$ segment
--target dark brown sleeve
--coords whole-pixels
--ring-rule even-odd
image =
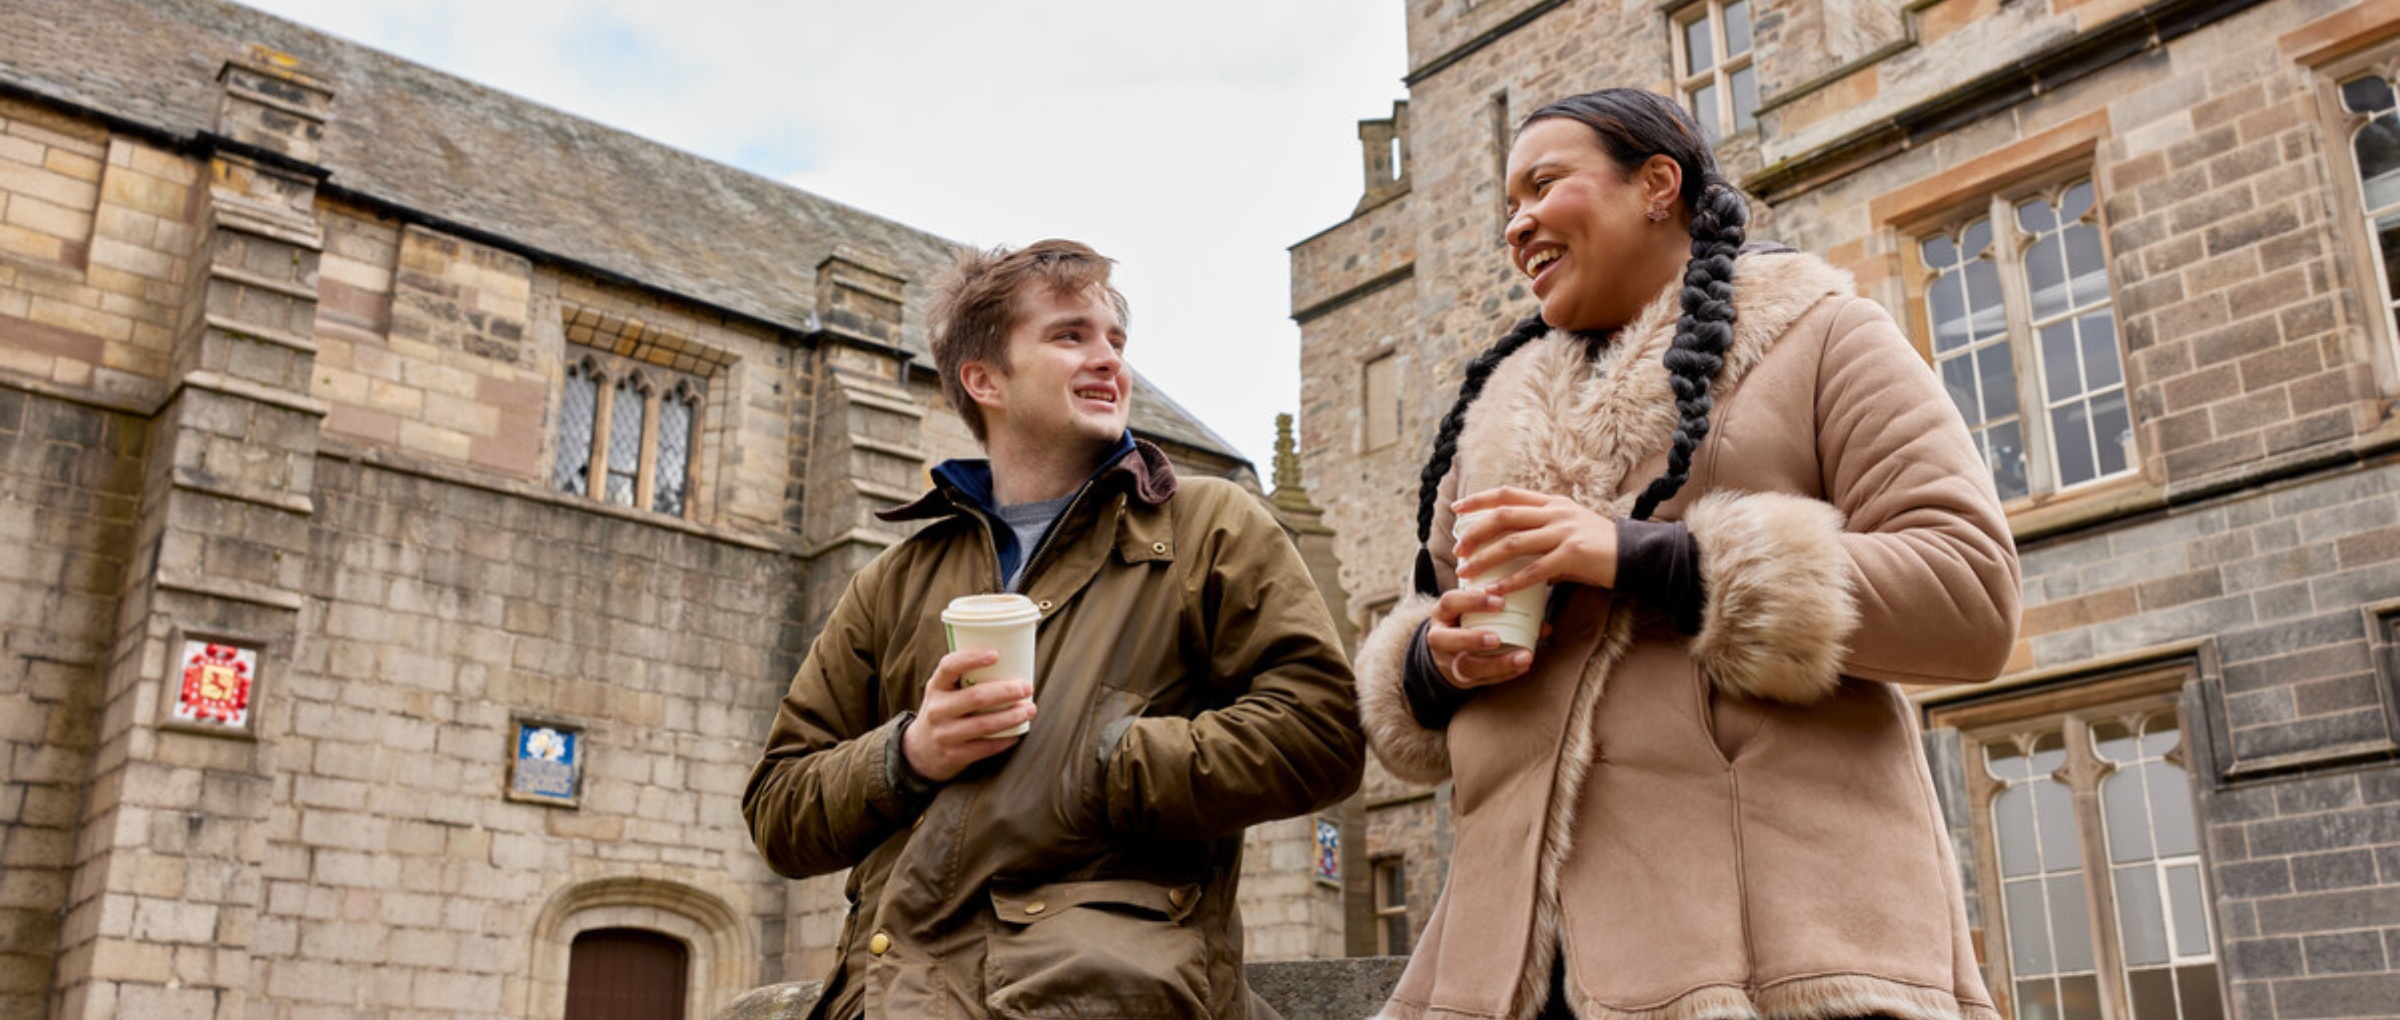
[[[1687,526],[1681,522],[1617,520],[1618,561],[1616,590],[1631,596],[1667,614],[1673,627],[1685,634],[1699,633],[1705,596],[1699,561],[1699,545]]]
[[[1440,675],[1427,643],[1430,620],[1420,624],[1411,640],[1402,675],[1402,687],[1411,714],[1420,725],[1432,731],[1445,728],[1455,713],[1471,696],[1471,690],[1455,687]]]

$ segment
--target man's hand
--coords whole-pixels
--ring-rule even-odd
[[[990,649],[966,649],[944,655],[926,686],[926,693],[917,715],[902,733],[902,749],[909,766],[922,778],[935,782],[947,782],[975,762],[1016,746],[1019,737],[996,738],[991,735],[1031,720],[1035,714],[1032,682],[1022,679],[981,682],[961,688],[959,680],[966,672],[996,663],[999,653]]]

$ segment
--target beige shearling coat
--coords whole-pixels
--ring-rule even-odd
[[[1716,385],[1711,427],[1682,490],[1654,518],[1685,521],[1698,542],[1706,600],[1698,636],[1677,633],[1660,613],[1592,587],[1555,590],[1548,638],[1527,675],[1473,695],[1442,732],[1421,728],[1409,711],[1400,680],[1411,637],[1433,608],[1423,597],[1402,602],[1363,643],[1358,662],[1362,714],[1373,750],[1398,776],[1453,784],[1456,836],[1447,884],[1384,1016],[1452,1020],[1530,1017],[1542,1008],[1561,952],[1567,1001],[1582,1020],[1795,1020],[1885,1014],[1917,1020],[1997,1020],[1969,943],[1961,887],[1910,705],[1895,685],[1978,682],[2000,671],[2017,628],[2019,571],[2007,523],[1964,423],[1927,365],[1879,305],[1854,296],[1849,276],[1806,254],[1748,254],[1737,260],[1735,337]],[[1672,286],[1596,356],[1580,338],[1557,332],[1529,344],[1497,368],[1468,415],[1435,522],[1433,552],[1444,585],[1455,584],[1449,501],[1502,484],[1561,494],[1616,518],[1663,468],[1675,418],[1662,361],[1679,310]]]

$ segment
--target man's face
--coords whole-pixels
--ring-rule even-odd
[[[1036,286],[1016,295],[1017,319],[1007,338],[1005,370],[982,373],[988,381],[976,398],[983,407],[989,445],[1087,443],[1104,450],[1113,447],[1127,429],[1131,383],[1122,355],[1126,339],[1125,325],[1103,289],[1095,286],[1077,294],[1062,294]]]

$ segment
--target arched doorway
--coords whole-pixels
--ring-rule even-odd
[[[690,953],[684,942],[660,933],[632,928],[607,928],[584,931],[573,938],[570,953],[565,1020],[683,1020]]]

